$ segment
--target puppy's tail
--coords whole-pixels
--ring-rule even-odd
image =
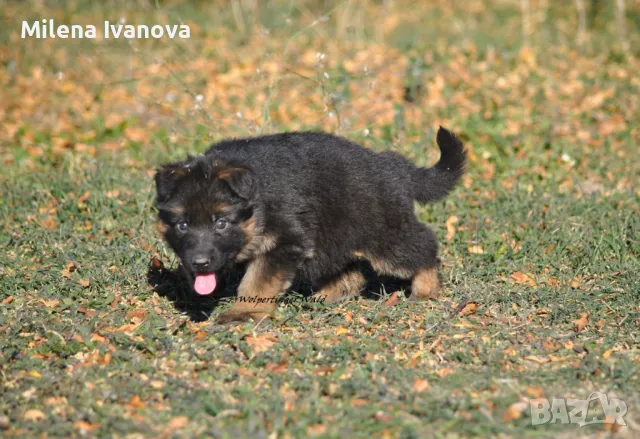
[[[421,203],[425,203],[435,201],[445,197],[455,186],[459,181],[465,170],[466,158],[466,154],[462,142],[446,129],[441,126],[437,134],[437,143],[441,152],[441,157],[435,166],[430,168],[418,168],[414,170],[412,176],[413,196],[415,200]]]

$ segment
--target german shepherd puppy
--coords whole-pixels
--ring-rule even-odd
[[[340,137],[316,132],[288,133],[221,141],[202,155],[162,166],[155,175],[160,229],[169,245],[179,257],[195,292],[201,296],[213,293],[222,274],[237,264],[246,264],[246,271],[238,289],[239,300],[218,318],[219,323],[262,319],[275,309],[278,297],[286,291],[295,279],[316,285],[318,295],[328,303],[359,292],[366,283],[357,260],[366,259],[377,273],[412,280],[410,299],[419,300],[436,297],[440,286],[438,244],[432,231],[416,219],[413,200],[424,203],[441,199],[449,193],[463,175],[466,157],[462,143],[442,126],[436,135],[441,157],[433,168],[417,168],[406,159],[392,152],[377,153]]]

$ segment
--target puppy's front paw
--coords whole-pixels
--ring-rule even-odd
[[[270,317],[270,313],[257,311],[242,311],[230,309],[217,316],[216,323],[221,324],[227,324],[239,322],[245,322],[251,320],[255,322],[259,322],[265,318]]]

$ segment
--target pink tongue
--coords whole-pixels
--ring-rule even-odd
[[[197,293],[201,295],[207,295],[211,294],[214,290],[216,286],[216,278],[214,273],[209,273],[205,274],[197,274],[195,279],[194,288]]]

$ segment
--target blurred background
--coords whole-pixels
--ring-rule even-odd
[[[593,128],[606,135],[617,132],[633,117],[638,105],[637,57],[639,53],[640,2],[636,0],[473,0],[461,2],[430,0],[254,1],[43,1],[13,2],[3,0],[0,13],[1,113],[0,143],[17,142],[24,148],[57,154],[72,150],[89,153],[117,150],[125,146],[138,150],[192,149],[191,144],[221,137],[265,133],[283,130],[322,129],[346,135],[402,143],[424,135],[426,126],[449,125],[476,141],[487,135],[511,152],[521,143],[545,144],[549,139],[578,138],[581,143],[591,143]],[[103,39],[103,21],[133,24],[189,24],[191,39]],[[57,24],[96,24],[98,39],[20,39],[21,20],[32,21],[44,18],[54,19]],[[4,162],[16,159],[15,152],[2,151]],[[601,104],[615,96],[606,112]]]

